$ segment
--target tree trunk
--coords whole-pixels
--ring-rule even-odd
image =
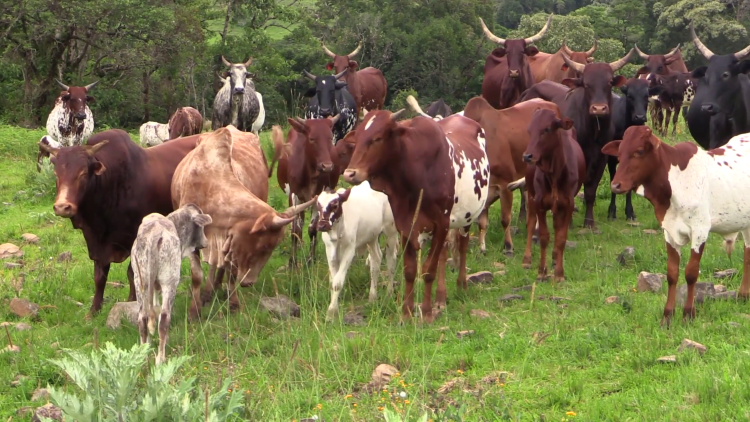
[[[146,122],[150,121],[149,95],[150,79],[150,73],[146,70],[144,70],[142,75],[143,93],[143,101],[144,113],[142,123],[146,123]]]
[[[225,19],[223,30],[221,36],[222,42],[222,46],[223,48],[226,44],[226,38],[228,30],[229,23],[231,18],[231,13],[234,2],[234,0],[229,0],[227,5],[227,9]]]

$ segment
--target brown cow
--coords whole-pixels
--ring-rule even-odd
[[[483,20],[479,18],[483,30],[487,38],[501,46],[494,49],[486,59],[483,72],[484,76],[482,87],[482,96],[495,108],[501,109],[509,107],[516,103],[522,92],[531,87],[534,83],[527,57],[537,55],[540,51],[530,44],[539,40],[546,34],[552,20],[552,13],[543,28],[535,35],[528,38],[507,40],[496,36],[488,29]]]
[[[358,70],[358,63],[350,59],[360,52],[362,46],[361,41],[357,48],[347,55],[343,56],[335,54],[322,43],[321,44],[324,51],[334,61],[327,64],[327,70],[335,69],[336,74],[347,71],[341,79],[348,84],[348,90],[354,98],[357,106],[357,116],[359,116],[359,110],[363,109],[372,110],[383,108],[388,87],[387,82],[382,72],[378,69],[370,67]]]
[[[662,55],[649,55],[642,52],[634,43],[634,49],[641,58],[646,61],[645,65],[638,70],[638,78],[649,80],[649,87],[653,87],[659,85],[663,85],[662,79],[657,76],[664,77],[674,74],[684,74],[688,72],[686,65],[681,55],[680,43],[672,50],[666,54]],[[682,105],[682,97],[688,86],[682,87],[682,92],[670,94],[664,93],[654,96],[649,99],[651,104],[651,119],[655,129],[665,135],[668,127],[670,118],[668,114],[675,113],[675,125]],[[667,108],[667,116],[665,122],[663,108]],[[673,103],[672,98],[680,100]]]
[[[295,208],[279,213],[265,202],[268,192],[267,164],[257,136],[248,132],[243,132],[230,125],[213,132],[201,135],[198,145],[192,153],[188,154],[176,169],[171,189],[173,203],[175,208],[192,202],[212,218],[212,223],[204,227],[208,243],[204,259],[210,264],[209,278],[204,294],[201,298],[202,270],[198,253],[191,254],[192,288],[192,302],[189,313],[191,319],[199,317],[201,304],[211,298],[215,289],[219,287],[224,273],[228,271],[229,310],[236,310],[240,307],[235,285],[238,279],[241,286],[249,286],[255,283],[260,272],[276,247],[283,239],[284,227],[293,221],[301,210],[313,204],[314,200]]]
[[[331,119],[287,119],[291,127],[287,135],[287,143],[283,142],[283,132],[279,126],[272,127],[272,136],[275,151],[268,177],[272,174],[274,163],[278,161],[277,180],[280,188],[285,190],[290,207],[310,200],[327,188],[332,189],[336,187],[341,170],[337,164],[335,148],[332,142],[333,136],[332,129],[341,114]],[[297,266],[296,251],[302,235],[302,225],[304,221],[304,211],[292,225],[292,245],[289,263],[290,267]],[[307,262],[311,263],[314,258],[317,236],[317,207],[313,207],[308,233],[310,244],[310,251]]]
[[[462,289],[467,289],[465,263],[468,244],[468,229],[481,213],[487,198],[489,178],[489,163],[484,149],[485,143],[484,131],[477,123],[459,114],[437,121],[420,116],[405,122],[396,121],[404,110],[393,113],[386,111],[372,111],[367,114],[354,134],[355,150],[349,166],[344,173],[344,180],[355,185],[368,180],[372,189],[386,194],[392,209],[396,226],[401,235],[404,252],[404,275],[406,280],[402,315],[406,318],[411,316],[414,304],[413,286],[417,271],[417,252],[421,247],[421,242],[431,235],[432,239],[430,250],[422,269],[425,288],[421,307],[424,320],[428,322],[433,320],[431,299],[433,282],[437,271],[438,277],[436,307],[445,307],[446,295],[444,274],[447,255],[444,245],[450,228],[463,229],[459,237],[460,269],[456,284]]]
[[[590,63],[594,61],[593,55],[597,48],[597,43],[595,39],[593,47],[585,52],[576,52],[567,47],[564,41],[559,50],[555,53],[542,58],[540,53],[533,57],[537,60],[529,60],[530,69],[535,83],[547,80],[560,83],[567,78],[576,78],[575,70],[568,67],[563,60],[562,54],[565,53],[569,58],[575,62],[583,64]]]
[[[169,127],[169,140],[174,139],[178,137],[182,137],[200,134],[202,127],[203,119],[199,111],[191,107],[181,107],[176,110],[170,118],[168,123]]]
[[[508,184],[524,178],[528,167],[523,160],[523,154],[527,147],[529,140],[527,129],[534,111],[540,108],[558,110],[554,104],[541,100],[525,101],[503,110],[496,110],[491,107],[487,100],[481,97],[473,97],[467,104],[464,111],[465,116],[479,123],[485,132],[487,139],[487,145],[486,149],[490,165],[490,192],[485,208],[477,222],[480,228],[479,233],[480,248],[483,253],[487,250],[485,240],[488,223],[488,209],[499,198],[501,202],[501,210],[505,241],[504,245],[506,254],[511,255],[513,251],[513,244],[510,229],[510,223],[513,199],[513,193],[508,188]]]
[[[525,181],[529,196],[529,215],[527,221],[527,239],[523,262],[524,269],[531,269],[531,252],[533,232],[538,221],[539,231],[539,241],[541,249],[538,276],[542,280],[547,278],[546,253],[550,238],[546,216],[551,209],[555,234],[553,253],[554,269],[554,281],[564,281],[563,256],[574,209],[575,196],[581,188],[586,175],[586,167],[583,153],[575,138],[575,131],[572,120],[560,117],[560,113],[555,105],[555,109],[539,109],[533,113],[528,129],[530,141],[522,158],[528,165]]]
[[[90,258],[94,263],[95,293],[89,315],[94,314],[101,310],[104,290],[111,263],[121,263],[129,256],[143,217],[152,213],[168,214],[173,211],[170,195],[170,186],[175,169],[180,162],[196,145],[197,136],[184,138],[146,149],[136,145],[124,130],[110,129],[91,136],[86,145],[68,147],[57,149],[40,143],[41,148],[50,153],[56,176],[57,194],[53,209],[56,215],[70,219],[73,227],[82,230]],[[129,264],[127,273],[130,284],[129,301],[136,301],[132,268]]]

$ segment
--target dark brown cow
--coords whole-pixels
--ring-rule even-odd
[[[283,130],[278,126],[273,126],[272,131],[275,153],[269,172],[269,178],[273,171],[274,162],[278,162],[277,179],[280,188],[286,192],[290,206],[295,206],[313,199],[326,188],[332,189],[336,187],[341,170],[336,159],[338,155],[332,142],[333,136],[332,129],[340,115],[330,119],[309,119],[289,118],[288,122],[292,126],[287,135],[287,143],[283,142]],[[305,212],[301,212],[292,224],[292,250],[290,256],[290,266],[297,266],[296,250],[301,239]],[[307,229],[310,242],[310,253],[306,262],[310,263],[314,258],[317,234],[317,208],[313,206],[311,222]]]
[[[593,55],[597,48],[597,43],[595,39],[593,47],[585,52],[576,52],[567,47],[565,41],[557,52],[542,58],[538,58],[530,62],[530,67],[535,83],[547,80],[560,83],[567,78],[576,78],[575,70],[568,67],[565,63],[562,56],[563,53],[567,54],[569,58],[575,62],[583,64],[590,63],[594,61]],[[541,53],[534,56],[539,57]]]
[[[531,87],[535,82],[526,56],[533,56],[539,53],[538,49],[530,44],[539,40],[544,36],[550,25],[553,16],[551,13],[543,28],[535,35],[529,38],[508,40],[495,36],[487,27],[480,17],[480,22],[487,39],[500,45],[487,56],[483,71],[484,77],[482,85],[482,95],[494,108],[501,109],[509,107],[516,103],[522,92]]]
[[[539,228],[539,241],[541,249],[538,275],[541,280],[547,279],[546,252],[550,238],[546,216],[548,211],[552,211],[555,236],[553,252],[554,270],[554,281],[564,281],[563,256],[574,209],[575,197],[581,187],[586,175],[586,167],[583,153],[575,138],[575,131],[572,120],[560,117],[559,110],[540,109],[534,112],[528,130],[530,141],[523,157],[524,161],[529,164],[525,180],[529,197],[529,215],[527,221],[527,239],[523,262],[524,269],[531,269],[531,250],[533,233],[538,220]]]
[[[422,116],[403,122],[396,121],[404,110],[394,113],[387,111],[373,111],[367,114],[354,133],[355,149],[349,166],[344,173],[344,180],[357,185],[367,179],[372,189],[386,194],[392,209],[396,226],[400,233],[404,250],[404,275],[406,279],[402,314],[408,319],[412,314],[414,302],[413,289],[418,263],[417,254],[425,237],[432,236],[430,250],[422,269],[425,290],[421,307],[424,321],[432,321],[432,285],[437,273],[438,284],[435,302],[438,308],[445,306],[446,292],[444,275],[448,252],[444,247],[449,229],[462,229],[458,242],[460,259],[457,283],[460,289],[467,289],[465,263],[468,244],[468,229],[481,213],[486,201],[489,181],[489,165],[485,151],[484,130],[475,122],[459,114],[437,121]]]
[[[659,85],[663,82],[658,76],[663,77],[679,73],[681,74],[689,72],[681,55],[680,43],[667,54],[661,55],[650,55],[646,54],[639,49],[636,44],[634,48],[638,55],[646,62],[643,67],[638,70],[639,79],[648,79],[650,88]],[[675,124],[679,115],[679,111],[682,106],[682,99],[678,102],[673,102],[671,98],[677,98],[678,95],[673,95],[665,92],[659,95],[650,98],[651,108],[651,116],[652,124],[656,130],[665,134],[669,124],[670,114],[674,112]],[[667,108],[667,116],[665,122],[663,108]],[[686,86],[680,96],[685,92]]]
[[[327,70],[335,69],[336,74],[347,71],[341,79],[348,84],[348,90],[354,98],[357,105],[357,117],[362,108],[369,110],[382,109],[384,105],[385,99],[387,92],[387,82],[382,72],[378,69],[370,67],[358,70],[358,63],[350,59],[360,52],[362,46],[361,41],[357,48],[347,55],[343,56],[334,53],[321,43],[323,50],[334,61],[327,64]]]
[[[487,143],[486,150],[490,165],[490,185],[489,196],[483,212],[478,220],[480,249],[483,253],[487,250],[485,241],[488,223],[488,209],[499,198],[501,202],[501,220],[504,231],[505,247],[506,254],[510,255],[513,251],[513,244],[510,229],[510,224],[513,200],[513,194],[507,185],[525,177],[527,170],[527,166],[523,159],[523,154],[527,147],[529,140],[527,128],[536,109],[543,108],[555,110],[559,109],[555,104],[540,100],[525,101],[503,110],[496,110],[490,106],[487,100],[481,97],[473,97],[467,104],[464,110],[464,116],[478,122],[485,132]]]
[[[169,127],[169,139],[200,134],[202,127],[203,119],[200,113],[197,109],[190,107],[181,107],[176,110],[170,118],[168,123]]]
[[[57,149],[41,144],[44,149],[51,154],[56,176],[57,194],[53,209],[56,215],[70,219],[74,228],[81,230],[86,241],[90,259],[94,261],[95,293],[89,316],[101,310],[104,291],[111,263],[122,263],[129,255],[143,217],[151,213],[169,214],[173,210],[170,193],[171,180],[175,169],[185,155],[195,148],[198,136],[187,137],[146,149],[136,145],[124,130],[110,129],[93,135],[85,145]],[[132,266],[128,265],[128,276],[130,287],[129,301],[135,301]]]

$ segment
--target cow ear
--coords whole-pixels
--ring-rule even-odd
[[[676,54],[669,57],[665,57],[665,64],[668,65],[672,64],[673,63],[679,58],[681,58],[682,57],[678,57]]]
[[[738,63],[736,67],[738,73],[745,74],[749,72],[750,70],[750,61],[744,60]]]
[[[501,58],[505,56],[506,55],[506,51],[503,47],[500,47],[496,48],[490,53],[494,56],[498,58]]]
[[[351,191],[351,187],[349,187],[343,192],[338,194],[339,202],[342,204],[349,199],[349,198]]]
[[[87,103],[93,103],[91,104],[95,103],[95,98],[91,96],[86,96],[86,99]]]
[[[691,72],[691,76],[694,78],[703,78],[705,75],[707,68],[706,66],[702,66],[700,67],[695,69]]]
[[[267,231],[271,225],[273,217],[273,213],[267,212],[257,218],[252,228],[249,233],[252,235],[260,232]]]
[[[617,141],[612,141],[606,144],[602,149],[602,153],[606,155],[615,156],[615,157],[619,155],[619,148],[621,141],[622,140],[615,140]]]
[[[648,74],[649,72],[646,66],[642,66],[644,67],[639,68],[636,73],[636,77],[639,75],[644,74]]]
[[[106,166],[102,163],[99,161],[95,161],[92,165],[92,170],[98,177],[106,171]]]
[[[564,130],[570,130],[574,125],[573,121],[569,118],[565,117],[560,120],[560,128]]]
[[[64,101],[68,101],[70,99],[71,95],[71,94],[66,91],[62,91],[61,94],[62,98]]]
[[[228,78],[230,75],[228,71],[224,71],[223,73],[222,71],[222,75],[224,78]]]
[[[621,75],[617,75],[619,76],[615,76],[612,81],[612,86],[616,87],[620,87],[621,86],[627,82],[627,78]]]
[[[525,50],[525,54],[528,56],[534,56],[539,53],[539,50],[534,46],[527,46]]]
[[[350,60],[348,64],[350,69],[352,70],[356,70],[358,67],[358,63],[356,61]]]
[[[294,129],[298,132],[300,133],[304,133],[307,131],[306,130],[305,126],[296,120],[291,118],[287,118],[288,122],[292,127]]]
[[[331,70],[334,68],[334,64],[333,62],[329,62],[328,64],[327,62],[326,69],[330,71]]]
[[[656,85],[658,86],[651,87],[648,92],[649,96],[653,96],[658,95],[665,91],[665,90],[664,86],[660,85]]]
[[[569,68],[569,66],[565,63],[563,63],[562,67],[561,65],[561,70],[563,71],[567,71]]]
[[[588,57],[587,58],[587,63],[593,63],[594,61],[594,57],[590,57],[592,56]]]
[[[315,96],[317,92],[316,87],[312,87],[307,90],[304,95],[306,97],[313,97]]]
[[[194,223],[201,227],[203,227],[207,225],[212,223],[212,218],[207,214],[196,214],[198,215],[194,215],[192,219]]]
[[[340,81],[336,81],[335,84],[335,89],[340,89],[344,88],[348,86],[347,82]]]
[[[579,87],[583,85],[582,80],[581,78],[566,78],[561,82],[562,84],[567,86],[572,89]]]

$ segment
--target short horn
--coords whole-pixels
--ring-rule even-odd
[[[610,63],[610,67],[612,68],[613,72],[618,70],[625,66],[628,62],[630,57],[634,51],[635,50],[631,48],[631,49],[625,56],[618,60],[614,62]]]
[[[69,87],[58,80],[56,78],[55,81],[63,90],[68,91],[69,91]]]
[[[250,58],[244,63],[244,65],[246,68],[250,66],[251,66],[252,62],[253,62],[253,58],[252,57],[248,57]]]
[[[641,51],[637,46],[637,44],[634,44],[634,49],[639,56],[644,60],[648,60],[649,59],[649,55],[646,54]]]
[[[348,70],[348,68],[335,75],[335,79],[337,79],[337,80],[344,76]]]
[[[553,14],[550,14],[547,21],[542,29],[535,35],[531,37],[525,39],[526,44],[530,44],[535,42],[538,41],[543,38],[550,26],[552,20]]]
[[[696,47],[707,60],[710,60],[715,54],[709,49],[700,41],[695,32],[694,27],[691,21],[690,26],[691,37],[693,42]]]
[[[303,68],[303,73],[306,77],[314,82],[316,81],[317,76],[311,73],[304,69]]]
[[[360,41],[357,47],[350,53],[348,55],[349,58],[356,56],[360,51],[362,46],[362,42]]]
[[[676,54],[679,50],[681,46],[681,43],[678,43],[678,45],[668,53],[664,55],[666,59],[670,58]]]
[[[595,39],[592,47],[587,51],[586,52],[587,57],[591,57],[595,52],[597,50],[598,46],[597,40]]]
[[[330,50],[321,42],[321,45],[326,55],[327,55],[332,58],[335,58],[336,56],[337,55]]]
[[[92,89],[94,87],[100,82],[98,81],[96,81],[92,83],[87,85],[84,87],[86,91],[88,91]]]
[[[483,31],[485,35],[489,40],[494,42],[504,47],[506,40],[495,35],[488,29],[484,22],[482,18],[480,17],[480,21]]]
[[[563,53],[562,56],[564,61],[567,66],[575,70],[577,73],[582,74],[585,68],[585,65],[583,64],[578,63],[569,58],[566,54]]]
[[[390,120],[394,121],[394,122],[398,120],[401,115],[405,112],[405,109],[401,109],[396,112],[392,113],[390,117]]]
[[[570,56],[574,53],[573,52],[566,44],[565,40],[563,40],[561,47],[562,51],[567,55]]]
[[[97,152],[109,142],[108,140],[104,140],[92,146],[90,145],[85,145],[84,148],[88,154],[90,156],[94,156],[96,152]]]
[[[224,65],[228,67],[231,67],[232,64],[229,61],[228,62],[222,54],[221,58]]]

